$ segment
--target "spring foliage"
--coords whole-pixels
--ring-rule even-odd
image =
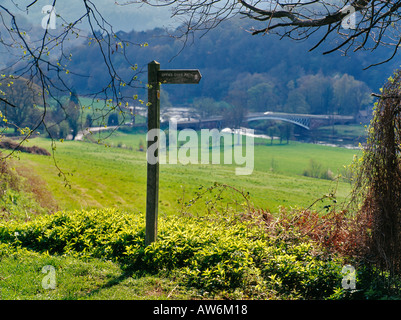
[[[198,217],[178,216],[160,220],[159,240],[146,248],[144,244],[145,227],[142,215],[125,213],[114,209],[90,210],[89,211],[59,212],[53,215],[43,216],[23,224],[10,222],[0,224],[0,242],[8,243],[15,247],[55,255],[70,255],[82,258],[94,257],[119,262],[126,270],[156,273],[164,272],[177,277],[183,285],[207,295],[223,294],[227,296],[239,294],[243,297],[264,298],[280,297],[291,298],[328,298],[334,295],[341,295],[342,262],[325,253],[311,242],[300,242],[271,237],[255,224],[228,217]]]

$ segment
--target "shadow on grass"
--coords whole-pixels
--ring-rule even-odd
[[[120,300],[125,299],[133,299],[137,300],[146,299],[166,299],[179,297],[175,292],[179,285],[171,278],[166,275],[162,275],[158,273],[130,268],[125,269],[122,266],[122,273],[119,275],[108,280],[107,282],[88,292],[79,296],[79,299],[109,299],[109,295],[103,291],[113,288],[112,299],[116,299]],[[186,294],[184,298],[189,298]]]

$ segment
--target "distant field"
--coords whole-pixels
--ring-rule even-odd
[[[310,165],[312,158],[324,171],[330,169],[334,175],[342,171],[344,165],[348,165],[360,151],[291,142],[287,145],[255,145],[255,168],[250,176],[235,176],[235,165],[165,164],[160,167],[160,185],[159,210],[160,214],[174,214],[183,207],[177,200],[183,198],[186,203],[193,197],[200,186],[207,188],[216,182],[227,184],[250,193],[251,201],[257,206],[267,208],[274,212],[281,205],[289,207],[304,207],[336,188],[338,200],[343,200],[348,196],[350,189],[349,183],[328,180],[306,177],[302,174]],[[85,142],[69,141],[58,143],[55,155],[57,166],[65,173],[71,188],[66,187],[63,178],[58,176],[58,171],[51,157],[21,153],[16,165],[29,166],[47,182],[48,189],[52,192],[58,203],[60,209],[73,209],[111,207],[144,212],[146,195],[146,153],[138,150],[140,142],[146,143],[145,134],[138,133],[134,134],[115,132],[112,136],[104,141],[108,146]],[[49,140],[41,138],[31,139],[30,144],[40,146],[51,150]],[[104,137],[96,135],[96,139]],[[230,198],[232,194],[225,196]]]
[[[326,126],[318,128],[318,131],[321,131],[322,133],[333,134],[333,130],[335,134],[340,136],[351,137],[362,137],[366,136],[367,132],[365,131],[367,130],[365,126],[361,124],[357,125],[353,124],[355,125],[342,125]]]

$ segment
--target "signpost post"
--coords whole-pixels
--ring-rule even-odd
[[[148,109],[148,132],[153,129],[160,130],[160,84],[195,84],[199,83],[201,76],[199,70],[160,70],[160,63],[153,61],[148,64],[148,100],[149,104]],[[147,186],[146,209],[146,226],[145,245],[148,245],[157,240],[158,205],[159,183],[159,159],[153,165],[148,160],[147,169]],[[157,144],[155,150],[156,150],[154,156],[158,159],[159,145],[159,138],[154,142],[148,141],[148,151],[153,142]]]

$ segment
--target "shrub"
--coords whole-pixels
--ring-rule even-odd
[[[129,233],[134,234],[136,230],[135,225],[125,220],[129,217],[123,214],[117,215],[114,211],[106,210],[93,210],[91,211],[78,211],[69,213],[63,212],[58,212],[52,215],[39,217],[32,221],[22,224],[16,222],[4,223],[0,224],[0,240],[11,243],[38,251],[59,254],[68,253],[86,255],[103,256],[107,259],[114,258],[109,246],[113,245],[117,246],[114,251],[118,251],[119,240],[126,235],[129,226]]]
[[[247,221],[238,221],[217,216],[206,218],[180,217],[171,217],[160,220],[159,239],[145,248],[144,242],[145,234],[144,218],[139,215],[125,213],[112,209],[86,211],[60,212],[53,215],[41,217],[23,224],[12,222],[0,224],[0,242],[41,252],[108,259],[120,262],[124,268],[148,272],[167,272],[178,277],[183,285],[197,289],[202,293],[212,295],[219,294],[228,297],[240,293],[241,297],[265,298],[270,297],[315,298],[329,298],[341,284],[341,261],[324,254],[319,248],[312,243],[294,242],[269,236],[261,231],[258,225]]]
[[[305,243],[300,244],[287,247],[284,251],[281,246],[281,252],[273,247],[269,247],[266,254],[267,258],[263,264],[262,275],[266,278],[270,278],[272,287],[280,293],[285,295],[294,296],[298,295],[303,298],[311,299],[315,298],[320,299],[328,297],[338,285],[341,281],[342,276],[340,276],[342,267],[338,262],[315,251],[316,250],[311,244]]]
[[[368,217],[360,215],[354,215],[345,210],[337,211],[333,209],[323,213],[304,209],[290,210],[286,208],[282,207],[278,213],[272,214],[269,211],[261,209],[253,209],[245,215],[242,215],[241,219],[256,222],[270,237],[291,242],[310,241],[314,242],[327,253],[334,254],[354,260],[359,260],[367,253],[366,242],[366,237],[368,237],[368,231],[371,223]]]
[[[330,169],[324,170],[326,169],[322,169],[322,165],[314,160],[315,159],[310,159],[309,166],[304,170],[303,174],[304,176],[316,178],[329,180],[333,180],[334,176],[333,177],[333,173]]]
[[[0,142],[0,148],[2,148],[12,150],[19,150],[23,152],[35,154],[42,155],[50,156],[51,154],[46,149],[36,146],[28,147],[30,146],[24,146],[22,145],[18,142],[11,139],[6,138],[2,138]]]
[[[164,231],[158,242],[154,243],[145,249],[147,264],[156,267],[163,267],[169,269],[182,268],[181,273],[187,285],[210,292],[227,289],[233,289],[243,286],[247,270],[252,264],[251,247],[255,241],[249,241],[245,234],[246,230],[241,226],[223,226],[208,221],[190,218],[171,219],[166,223]]]

